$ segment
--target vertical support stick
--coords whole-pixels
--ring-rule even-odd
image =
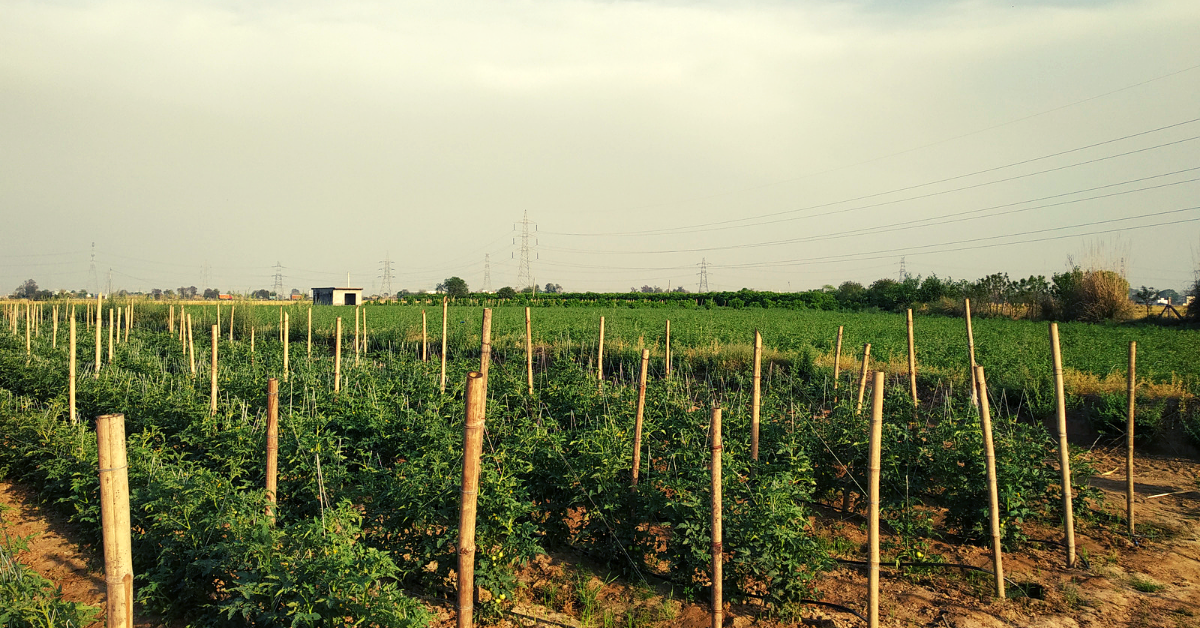
[[[191,315],[189,312],[186,317],[187,319],[187,334],[188,352],[191,376],[195,377],[197,373],[196,368],[193,332],[193,328]]]
[[[1129,348],[1127,381],[1128,403],[1126,450],[1126,483],[1127,523],[1128,533],[1131,539],[1135,536],[1134,475],[1134,447],[1136,391],[1136,341],[1130,341]]]
[[[77,358],[76,351],[76,321],[72,312],[69,327],[69,351],[70,355],[69,364],[69,401],[70,419],[73,424],[78,422],[78,418],[76,412],[76,362]]]
[[[218,325],[214,324],[211,328],[211,349],[210,404],[210,413],[215,416],[217,409],[218,385],[217,379],[218,369],[218,353],[219,331]]]
[[[115,322],[115,308],[109,308],[108,347],[108,362],[111,364],[114,360],[115,351],[114,346]]]
[[[103,323],[102,314],[102,300],[103,298],[101,294],[97,294],[97,300],[95,312],[95,350],[94,373],[94,377],[98,378],[100,371],[102,359],[101,357],[102,343],[101,328]]]
[[[231,309],[229,319],[229,334],[228,339],[231,344],[234,340],[234,330],[235,310],[235,306],[231,305]]]
[[[751,460],[758,461],[761,399],[761,372],[762,338],[760,333],[757,329],[755,333],[753,353],[753,379],[751,425]]]
[[[362,346],[362,352],[365,356],[368,351],[368,333],[366,319],[366,314],[367,310],[363,309],[361,317],[362,321],[362,338],[361,342]]]
[[[603,369],[603,361],[605,330],[605,317],[601,315],[599,326],[599,337],[597,357],[597,375],[599,383],[603,383],[604,378]]]
[[[863,405],[865,391],[869,374],[870,348],[870,343],[864,344],[862,365],[858,390],[856,412],[861,413]]]
[[[1073,523],[1073,501],[1066,421],[1065,398],[1062,361],[1057,323],[1050,322],[1050,337],[1052,352],[1053,373],[1055,381],[1056,409],[1059,442],[1060,464],[1063,506],[1066,557],[1067,568],[1075,567],[1075,545]]]
[[[975,346],[973,336],[972,319],[969,299],[964,299],[964,306],[969,358],[969,370],[971,382],[971,400],[972,404],[978,407],[977,395],[978,389],[975,370],[976,363],[975,354]]]
[[[711,450],[711,536],[712,584],[712,628],[721,628],[723,623],[723,583],[722,510],[722,465],[721,408],[712,408],[710,433]]]
[[[290,351],[290,313],[284,311],[283,340],[283,372],[282,376],[284,382],[288,382],[290,365],[289,363]]]
[[[216,326],[218,330],[218,334],[220,332],[221,324],[221,307],[219,301],[215,307],[215,312],[216,312],[215,316]]]
[[[173,305],[169,305],[168,324],[168,333],[175,333],[174,320],[174,315],[175,309]]]
[[[423,308],[422,312],[421,357],[421,361],[428,361],[428,349],[427,326],[427,313]]]
[[[671,344],[670,321],[668,318],[665,322],[664,363],[665,361],[665,373],[666,377],[670,377],[672,371]]]
[[[843,326],[839,326],[838,329],[835,350],[833,381],[834,401],[835,405],[838,401],[837,389],[838,390],[840,375],[840,360],[843,337]]]
[[[267,432],[266,455],[266,489],[268,504],[266,510],[266,515],[272,527],[276,522],[275,508],[277,501],[278,424],[278,381],[274,378],[269,378],[267,389]]]
[[[335,351],[334,374],[334,393],[340,392],[341,357],[341,348],[342,326],[341,317],[337,317],[335,328]]]
[[[998,483],[988,395],[985,375],[983,366],[976,366],[976,382],[979,386],[978,395],[980,406],[980,412],[989,496],[990,521],[992,538],[993,567],[996,595],[999,599],[1005,599],[1005,592],[1000,523],[1000,508],[998,494]]]
[[[308,309],[307,318],[307,358],[311,360],[312,338],[312,309],[310,305]]]
[[[911,396],[914,406],[918,405],[917,377],[913,314],[911,309],[906,309],[906,315],[908,350],[908,365]]]
[[[532,333],[531,314],[530,307],[525,307],[525,329],[526,351],[526,363],[527,385],[528,393],[531,397],[534,393],[533,366]]]
[[[486,399],[491,353],[491,340],[492,312],[490,308],[484,308],[481,329],[481,347],[480,372],[483,377],[483,386],[484,398]]]
[[[868,628],[879,628],[879,524],[881,452],[881,433],[884,393],[884,371],[875,371],[873,385],[872,414],[870,423],[868,497]]]
[[[466,417],[464,435],[464,460],[463,465],[458,549],[458,628],[473,628],[475,534],[480,460],[485,419],[485,396],[483,375],[478,372],[468,373],[466,385]]]
[[[129,334],[131,330],[132,326],[133,307],[131,303],[125,307],[124,314],[124,337],[123,342],[127,343],[129,339]]]
[[[55,349],[57,348],[57,342],[59,311],[58,305],[53,306],[52,344],[52,348]]]
[[[251,361],[253,364],[255,357],[255,332],[256,328],[252,324],[251,328],[250,341],[250,345]]]
[[[446,387],[446,380],[447,352],[448,344],[447,340],[448,322],[448,301],[447,297],[443,297],[442,318],[442,330],[441,341],[442,345],[441,352],[441,374],[440,378],[441,390],[444,394]]]
[[[96,421],[103,543],[107,592],[107,628],[125,628],[131,624],[132,612],[131,577],[132,571],[129,499],[124,414],[99,416]]]
[[[355,358],[355,366],[358,366],[360,361],[360,306],[355,306],[355,334],[354,338]]]
[[[647,371],[650,353],[648,349],[642,350],[639,384],[638,401],[636,410],[633,446],[632,479],[632,485],[636,486],[638,482],[641,456],[641,439],[646,395]]]
[[[32,311],[32,307],[30,304],[26,304],[25,327],[25,340],[27,356],[31,356],[31,336],[33,320]]]

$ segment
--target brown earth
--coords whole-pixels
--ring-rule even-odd
[[[1032,526],[1026,531],[1033,540],[1024,550],[1004,555],[1006,576],[1034,595],[1028,598],[1010,584],[1008,601],[995,600],[990,575],[951,569],[902,573],[885,566],[881,583],[881,625],[950,628],[994,628],[1002,626],[1049,628],[1200,628],[1200,464],[1190,459],[1141,455],[1137,460],[1136,504],[1139,539],[1135,545],[1124,534],[1124,461],[1122,452],[1092,452],[1093,463],[1100,473],[1091,483],[1104,495],[1103,515],[1079,520],[1076,538],[1082,565],[1075,569],[1066,569],[1060,529]],[[481,599],[476,608],[506,608],[492,623],[502,626],[676,626],[699,628],[711,625],[708,604],[681,603],[665,584],[638,585],[599,576],[604,571],[575,555],[542,555],[521,570],[517,599],[500,604]],[[0,498],[7,507],[3,518],[10,534],[36,535],[18,558],[62,587],[64,599],[102,606],[104,598],[103,579],[97,564],[88,562],[97,550],[72,543],[73,529],[37,507],[34,496],[16,486],[0,483]],[[837,609],[807,606],[798,621],[783,622],[758,605],[726,606],[726,627],[804,625],[838,628],[864,625],[858,618]],[[847,565],[825,575],[818,583],[821,599],[865,613],[866,571]],[[860,558],[865,540],[860,516],[823,508],[814,521],[821,534],[841,537],[846,558]],[[926,549],[950,562],[990,568],[990,552],[980,546],[934,541]],[[427,600],[436,628],[455,626],[453,608],[449,600]],[[135,625],[152,627],[154,621],[142,619]]]

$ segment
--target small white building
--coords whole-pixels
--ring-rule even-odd
[[[363,288],[341,287],[329,287],[325,288],[312,288],[312,295],[313,303],[317,305],[358,305],[362,303],[363,295]]]

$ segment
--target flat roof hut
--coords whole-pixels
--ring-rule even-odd
[[[358,305],[362,303],[363,294],[363,288],[341,287],[329,287],[325,288],[312,288],[312,295],[313,303],[317,305]]]

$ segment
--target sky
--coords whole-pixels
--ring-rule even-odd
[[[856,2],[499,0],[384,2],[36,2],[0,1],[0,293],[32,277],[42,288],[139,291],[184,286],[240,291],[274,288],[277,271],[285,291],[349,283],[380,293],[389,261],[392,290],[431,290],[446,277],[461,276],[473,290],[519,285],[523,218],[528,216],[530,278],[574,291],[623,291],[647,285],[696,291],[704,274],[710,290],[800,290],[909,274],[971,280],[1000,271],[1014,278],[1063,272],[1071,263],[1125,271],[1133,287],[1190,288],[1200,263],[1200,2],[1189,0],[1017,2],[967,1]]]

